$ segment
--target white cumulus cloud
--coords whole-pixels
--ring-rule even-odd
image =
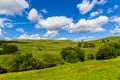
[[[90,0],[92,1],[88,0],[82,0],[82,2],[78,4],[77,3],[77,8],[78,8],[81,14],[85,14],[91,11],[95,6],[96,5],[103,5],[109,1],[105,0]]]
[[[44,36],[49,39],[56,36],[58,33],[57,31],[50,31],[48,30],[46,34]]]
[[[26,39],[27,40],[28,39],[33,40],[37,40],[41,39],[39,34],[35,34],[31,35],[24,34],[22,35],[21,35],[17,38],[20,39]]]
[[[53,17],[49,17],[46,19],[40,20],[39,23],[40,27],[42,27],[48,30],[58,30],[62,28],[62,27],[67,25],[71,23],[73,20],[70,18],[68,18],[64,16],[55,16]]]
[[[106,24],[108,21],[108,17],[104,16],[99,16],[98,18],[89,20],[81,19],[75,24],[73,23],[72,22],[69,26],[65,27],[66,30],[72,33],[74,32],[78,33],[87,32],[101,32],[106,30],[103,28],[102,29],[102,25]]]
[[[116,26],[115,29],[110,31],[110,33],[115,34],[120,34],[120,27],[118,26]]]
[[[83,0],[82,3],[78,4],[77,3],[77,7],[82,15],[83,14],[84,14],[92,10],[92,9],[95,5],[97,1],[98,0],[94,0],[91,2],[88,0]]]
[[[37,22],[42,18],[42,15],[39,14],[37,10],[33,8],[33,10],[32,8],[28,14],[28,18],[30,21]]]
[[[100,9],[97,11],[93,12],[90,14],[90,18],[92,18],[96,16],[98,16],[98,15],[103,13],[103,11],[104,10]]]
[[[92,36],[86,36],[88,37],[84,36],[86,37],[80,37],[75,39],[74,41],[87,41],[92,40],[96,37]]]
[[[120,17],[118,16],[115,16],[111,17],[111,22],[117,22],[115,23],[120,24]]]
[[[0,14],[11,15],[13,15],[20,14],[18,15],[22,14],[22,11],[27,8],[29,8],[29,5],[27,1],[25,0],[0,0]]]
[[[70,40],[68,38],[62,37],[63,38],[59,38],[56,40]]]

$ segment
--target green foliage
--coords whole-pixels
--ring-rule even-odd
[[[95,44],[91,42],[84,42],[83,44],[83,48],[94,48],[95,46]]]
[[[8,60],[8,65],[10,66],[9,69],[9,71],[16,72],[14,71],[19,71],[30,70],[35,69],[36,61],[33,57],[32,54],[19,54],[21,55],[17,55],[13,57],[9,62]]]
[[[43,68],[52,67],[59,65],[64,64],[64,62],[62,58],[55,55],[48,54],[44,54],[42,57],[43,61],[43,64],[40,66],[43,66]]]
[[[7,73],[7,69],[3,68],[4,67],[0,66],[0,74],[3,73]]]
[[[115,48],[118,56],[120,55],[120,43],[118,42],[107,42],[109,43],[105,43],[104,46],[109,46]]]
[[[80,61],[84,61],[84,51],[83,50],[79,48],[75,48],[67,47],[68,48],[64,48],[61,53],[64,60],[70,63],[74,63]]]
[[[78,44],[78,48],[79,46],[81,49],[82,45],[82,42],[79,42]]]
[[[93,60],[94,59],[94,55],[92,54],[88,54],[87,57],[88,60]]]
[[[117,54],[116,50],[115,49],[115,48],[108,46],[106,46],[102,48],[97,52],[96,57],[97,60],[103,60],[107,59],[116,58]]]
[[[17,52],[18,52],[18,47],[15,45],[4,45],[3,48],[3,54],[11,54],[12,53],[13,54]]]

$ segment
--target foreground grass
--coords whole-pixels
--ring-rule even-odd
[[[74,64],[68,64],[52,68],[44,69],[40,70],[36,70],[21,72],[12,73],[2,74],[0,76],[0,80],[119,80],[120,78],[120,66],[119,61],[120,63],[120,58],[116,58],[118,59],[114,59],[102,61],[93,61],[81,62]]]

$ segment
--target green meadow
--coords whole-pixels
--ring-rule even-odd
[[[89,54],[93,54],[95,55],[99,49],[99,48],[103,46],[103,43],[101,43],[105,40],[109,40],[111,42],[120,42],[120,37],[118,36],[112,36],[114,37],[109,37],[97,40],[90,41],[90,42],[94,42],[96,45],[96,47],[94,48],[83,48],[83,49],[85,52],[85,62],[80,62],[72,64],[68,63],[66,63],[63,65],[59,65],[55,67],[42,69],[25,71],[19,72],[14,72],[10,73],[0,74],[0,80],[120,80],[120,59],[119,55],[118,57],[114,59],[104,60],[87,60],[87,55]],[[44,54],[51,54],[55,56],[61,57],[60,52],[61,52],[63,48],[68,47],[77,47],[78,42],[74,42],[69,40],[17,40],[13,41],[3,41],[4,43],[17,45],[19,48],[19,50],[21,53],[22,54],[32,53],[35,58],[39,58],[40,57]],[[5,60],[10,58],[14,55],[0,55],[0,65],[4,67],[8,67],[4,64]]]

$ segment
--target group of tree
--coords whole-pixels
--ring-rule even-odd
[[[120,55],[120,43],[118,42],[108,42],[104,44],[99,50],[96,55],[96,59],[98,60],[102,60],[107,59],[115,58]]]
[[[95,47],[95,43],[91,42],[79,42],[78,45],[78,47],[83,48],[81,47],[86,48],[94,48]]]

